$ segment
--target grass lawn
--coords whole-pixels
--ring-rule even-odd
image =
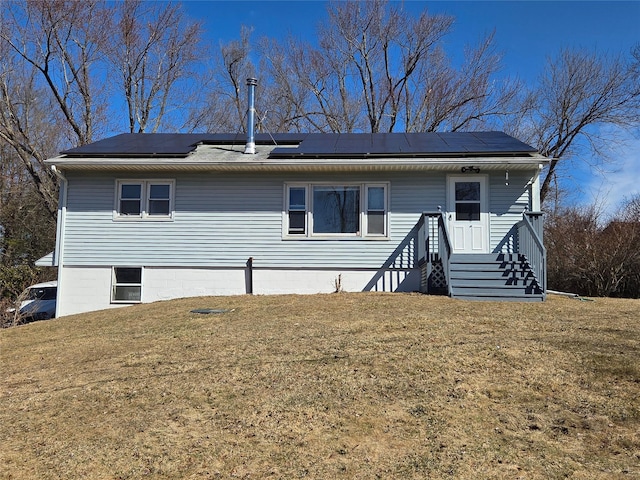
[[[250,296],[198,298],[156,303],[62,318],[0,331],[0,479],[274,478],[417,479],[432,478],[615,479],[640,478],[640,300],[599,299],[588,302],[554,296],[541,304],[467,302],[415,294],[360,293],[307,296]],[[206,315],[190,313],[195,308],[228,309],[227,313]]]

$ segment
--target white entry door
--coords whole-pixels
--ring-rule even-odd
[[[488,253],[489,237],[489,221],[487,196],[487,177],[480,175],[466,175],[462,176],[450,176],[448,182],[447,216],[449,232],[454,253]]]

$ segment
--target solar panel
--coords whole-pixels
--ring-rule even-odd
[[[424,133],[385,133],[309,134],[297,148],[274,149],[270,156],[274,158],[286,157],[293,158],[300,156],[333,157],[364,157],[372,155],[381,156],[421,156],[487,154],[533,153],[536,149],[502,132],[426,132]]]
[[[533,153],[536,149],[502,132],[428,132],[426,133],[349,133],[342,134],[332,133],[301,133],[255,134],[255,143],[259,145],[299,145],[295,148],[275,148],[271,153],[272,158],[308,156],[317,157],[366,157],[371,155],[380,156],[426,156],[447,155]],[[141,133],[139,134],[122,134],[62,152],[67,155],[72,156],[185,156],[194,150],[198,144],[221,144],[244,145],[247,136],[243,133],[199,134]]]
[[[521,141],[502,132],[471,132],[478,142],[476,146],[481,144],[482,148],[480,151],[504,152],[536,152],[537,150]]]
[[[439,153],[443,154],[454,153],[459,153],[458,149],[450,145],[441,138],[439,134],[435,133],[407,133],[406,137],[410,145],[409,152],[415,154],[416,152],[421,153]]]
[[[442,140],[442,141],[446,143],[448,150],[454,153],[475,153],[473,152],[481,153],[490,152],[480,138],[475,136],[474,133],[468,132],[448,132],[445,134],[438,134]]]
[[[370,151],[372,147],[371,134],[345,133],[347,134],[340,134],[335,144],[335,148],[334,153],[338,155],[369,154],[373,152]]]
[[[309,134],[300,144],[296,149],[283,149],[285,153],[295,150],[296,154],[303,155],[316,155],[333,154],[336,150],[336,144],[341,134],[327,133],[329,134]]]
[[[193,144],[199,136],[195,134],[166,134],[162,133],[154,134],[148,134],[140,133],[138,134],[122,134],[104,139],[90,144],[64,151],[61,153],[72,156],[96,156],[119,155],[127,156],[140,155],[185,155],[194,149]]]
[[[379,134],[371,135],[371,153],[376,154],[404,153],[409,152],[411,148],[408,140],[406,134],[380,133]]]
[[[210,144],[224,144],[243,145],[246,141],[246,134],[242,133],[203,134],[143,133],[128,133],[114,136],[86,145],[60,152],[69,156],[150,156],[156,155],[173,156],[185,156],[194,150],[199,143]],[[308,134],[294,133],[262,134],[255,134],[254,140],[257,145],[296,145],[305,139]]]

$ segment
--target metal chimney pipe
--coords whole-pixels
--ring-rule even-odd
[[[253,78],[247,78],[248,94],[248,100],[247,123],[247,141],[244,153],[247,154],[255,154],[254,126],[255,124],[255,88],[257,84],[257,79]]]

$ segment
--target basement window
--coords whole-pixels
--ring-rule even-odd
[[[113,267],[112,276],[112,288],[111,303],[137,303],[141,302],[142,277],[142,267]]]
[[[174,180],[117,180],[116,203],[114,209],[114,219],[121,220],[169,220],[173,218],[174,191],[175,184]]]

